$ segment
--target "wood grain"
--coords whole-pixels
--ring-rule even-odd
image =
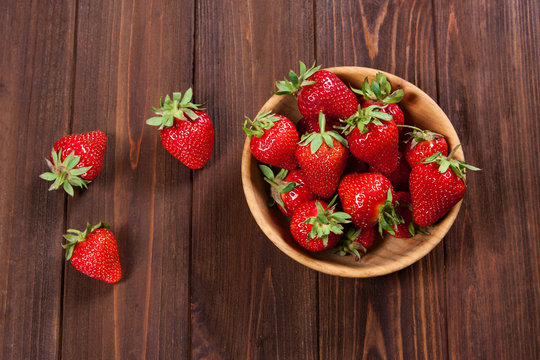
[[[379,278],[355,280],[319,275],[320,358],[442,358],[446,356],[446,335],[444,287],[444,250],[440,245],[418,263],[400,272]],[[325,66],[351,65],[374,67],[393,73],[415,84],[433,98],[437,99],[432,7],[430,1],[321,1],[317,2],[317,60]]]
[[[540,4],[536,1],[484,1],[466,4],[453,1],[444,1],[436,4],[437,43],[440,49],[437,54],[439,72],[440,100],[462,137],[463,148],[470,156],[468,161],[479,166],[483,171],[468,176],[468,192],[455,230],[446,240],[447,288],[449,353],[451,358],[538,359],[540,355],[540,284],[539,209],[538,177],[540,168],[536,157],[540,150],[537,107],[540,102],[540,70],[538,63],[540,36]]]
[[[229,358],[233,359],[256,358],[283,359],[315,358],[317,354],[317,322],[316,273],[287,258],[263,235],[251,216],[243,196],[240,174],[241,153],[245,135],[242,129],[244,114],[253,117],[274,88],[274,81],[286,75],[291,67],[296,67],[300,58],[309,63],[313,61],[313,43],[312,2],[265,1],[223,2],[199,0],[197,10],[195,70],[195,92],[197,101],[205,101],[216,128],[216,141],[213,158],[202,171],[194,173],[193,249],[192,264],[192,354],[194,358]]]
[[[0,270],[0,359],[55,359],[58,354],[60,331],[62,257],[60,243],[64,227],[64,195],[59,192],[48,192],[48,184],[37,176],[48,169],[44,160],[50,152],[53,143],[67,130],[71,103],[70,93],[72,76],[73,36],[75,16],[73,7],[69,4],[63,5],[40,1],[25,2],[1,1],[0,6],[0,120],[1,127],[0,140],[2,147],[0,154]]]
[[[82,227],[86,222],[107,221],[117,236],[124,275],[120,283],[113,286],[88,278],[74,270],[70,264],[66,266],[62,357],[68,359],[105,359],[142,358],[189,358],[189,268],[191,189],[190,171],[162,148],[157,129],[145,125],[145,119],[151,116],[150,107],[158,105],[160,96],[188,88],[192,83],[193,17],[189,15],[179,23],[178,14],[170,10],[177,7],[188,14],[193,14],[193,1],[158,1],[147,3],[97,1],[79,1],[73,120],[73,133],[97,129],[105,131],[109,138],[104,167],[100,177],[83,193],[76,195],[69,204],[68,223],[70,227]]]

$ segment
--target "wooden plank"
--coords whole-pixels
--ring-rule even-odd
[[[540,37],[540,4],[536,1],[483,1],[470,3],[443,1],[436,4],[436,13],[440,101],[460,135],[467,161],[484,169],[468,177],[468,194],[454,228],[445,243],[447,268],[448,322],[449,353],[451,358],[539,359],[540,355],[540,249],[538,242],[540,235],[538,177],[540,171],[537,156],[540,150],[537,106],[540,102],[540,69],[538,65]]]
[[[324,275],[319,275],[319,323],[320,359],[382,358],[443,358],[447,355],[446,344],[446,306],[444,296],[444,247],[438,246],[431,253],[414,265],[397,273],[378,278],[357,280],[336,278]],[[417,85],[435,99],[437,98],[432,6],[430,1],[399,2],[395,1],[345,1],[319,0],[316,7],[317,49],[317,60],[325,67],[347,65],[373,67],[395,74]]]
[[[84,193],[76,195],[69,203],[68,226],[78,228],[86,222],[108,221],[117,236],[124,275],[122,281],[113,286],[89,278],[79,273],[70,265],[66,265],[62,355],[66,359],[116,359],[136,357],[186,359],[189,355],[189,268],[191,189],[190,171],[163,149],[157,129],[145,125],[145,119],[151,116],[150,108],[157,105],[161,95],[187,89],[192,82],[193,28],[193,1],[188,0],[180,2],[163,0],[145,3],[125,1],[79,1],[75,88],[74,92],[73,131],[78,132],[100,129],[106,132],[109,138],[103,171]]]
[[[241,129],[246,114],[252,118],[274,89],[274,81],[286,75],[291,68],[297,68],[299,59],[309,62],[313,61],[313,40],[312,5],[310,1],[290,2],[282,0],[269,2],[265,1],[223,2],[208,0],[198,0],[196,22],[195,88],[196,100],[205,102],[216,129],[216,140],[213,158],[203,170],[194,173],[192,276],[192,358],[282,358],[286,359],[313,358],[317,357],[317,322],[316,273],[294,262],[278,250],[262,233],[252,218],[244,199],[240,174],[241,154],[246,134]]]
[[[64,227],[64,194],[57,192],[48,192],[48,184],[37,176],[47,170],[44,159],[50,151],[54,142],[66,133],[69,121],[75,13],[71,4],[58,4],[41,1],[24,2],[12,1],[2,1],[0,7],[0,105],[2,110],[0,116],[2,150],[0,154],[0,217],[0,318],[0,359],[57,358],[60,332],[59,327],[61,303],[62,259],[60,242]]]

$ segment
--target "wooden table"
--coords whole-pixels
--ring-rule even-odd
[[[375,358],[540,359],[539,131],[540,81],[540,5],[539,1],[354,1],[217,1],[213,0],[149,1],[5,1],[0,2],[0,102],[1,114],[0,221],[0,342],[2,359],[139,359],[223,358],[338,359]],[[240,180],[240,158],[245,135],[241,128],[244,115],[253,116],[275,88],[274,81],[283,77],[300,59],[328,66],[353,65],[380,68],[412,81],[439,102],[459,133],[468,161],[484,170],[469,177],[469,189],[458,219],[442,243],[421,261],[402,271],[384,277],[358,280],[332,277],[305,268],[281,253],[258,229],[245,203]],[[193,86],[196,102],[205,102],[216,129],[215,155],[201,171],[189,171],[161,147],[157,131],[144,123],[161,95]],[[44,160],[55,140],[67,134],[97,129],[107,132],[109,139],[103,171],[89,189],[70,198],[60,192],[47,192],[48,184],[37,176],[46,169]],[[109,222],[117,235],[125,275],[121,282],[113,286],[85,277],[64,261],[60,240],[66,229],[101,220]]]

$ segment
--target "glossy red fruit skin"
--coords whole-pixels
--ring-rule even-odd
[[[264,134],[260,137],[252,136],[250,143],[250,148],[253,155],[256,159],[264,163],[282,168],[288,170],[294,170],[298,165],[295,157],[295,153],[299,139],[299,135],[293,123],[287,118],[281,115],[275,114],[274,116],[281,119],[276,121],[272,128],[264,130]]]
[[[368,228],[363,228],[361,233],[360,234],[355,240],[355,242],[357,242],[363,246],[366,250],[369,250],[372,246],[373,245],[376,233],[375,227],[372,227]]]
[[[407,163],[412,167],[413,167],[424,159],[436,153],[437,152],[441,152],[443,156],[448,156],[448,145],[446,140],[443,136],[439,138],[434,140],[428,141],[424,141],[418,142],[411,150],[412,141],[408,142],[405,148],[404,153]]]
[[[396,213],[402,217],[405,222],[393,227],[395,233],[394,237],[399,238],[408,238],[413,237],[409,230],[409,225],[412,220],[412,211],[410,207],[412,203],[410,193],[405,191],[396,191],[394,199],[399,205],[396,209]]]
[[[346,137],[349,144],[349,148],[352,154],[359,159],[375,167],[380,171],[387,173],[393,172],[398,167],[399,141],[399,133],[396,124],[392,121],[382,121],[383,125],[380,126],[370,122],[367,126],[368,131],[363,135],[357,127]]]
[[[279,194],[285,206],[284,210],[278,203],[277,205],[281,212],[290,217],[291,217],[294,212],[298,206],[305,202],[310,201],[315,199],[314,195],[305,184],[304,175],[300,169],[296,169],[288,173],[284,180],[286,182],[295,182],[301,184],[290,191],[286,193]],[[273,192],[275,190],[272,186]]]
[[[119,260],[117,243],[114,234],[108,229],[104,228],[100,228],[87,235],[85,240],[77,244],[74,249],[70,260],[75,269],[88,276],[110,283],[116,283],[122,278],[122,271]]]
[[[80,176],[83,179],[87,181],[91,181],[95,180],[101,171],[107,142],[107,135],[101,131],[93,131],[85,133],[69,135],[58,140],[53,146],[54,151],[58,151],[62,149],[61,159],[63,160],[72,152],[74,152],[76,156],[80,156],[79,162],[74,169],[90,166],[92,167],[85,173]],[[50,161],[53,161],[52,156],[50,156]]]
[[[332,248],[339,242],[340,236],[331,232],[328,237],[328,241],[325,247],[321,238],[316,238],[308,240],[308,235],[314,225],[310,224],[304,224],[304,221],[310,217],[315,217],[318,213],[316,207],[316,201],[320,202],[325,210],[329,204],[321,200],[314,200],[312,201],[304,202],[294,212],[292,217],[290,227],[292,236],[301,246],[310,251],[317,252],[326,250]]]
[[[348,150],[338,141],[333,138],[333,148],[328,147],[326,143],[323,143],[315,154],[311,154],[310,145],[302,146],[298,146],[295,154],[300,167],[305,175],[304,179],[309,188],[315,195],[325,199],[331,197],[335,192],[339,185],[340,179],[348,160]]]
[[[307,118],[303,117],[297,122],[296,127],[299,135],[301,136],[307,133],[318,133],[320,132],[320,128],[318,120],[318,118]],[[333,129],[333,124],[329,123],[326,123],[325,127],[325,131],[332,131]]]
[[[416,224],[423,227],[430,226],[441,218],[456,204],[464,197],[466,189],[465,185],[461,179],[450,169],[443,173],[438,172],[439,166],[436,162],[427,164],[419,163],[412,170],[409,179],[409,186],[412,200],[413,210],[413,218]]]
[[[317,118],[320,110],[326,115],[326,119],[328,123],[342,119],[346,119],[352,115],[358,110],[359,104],[355,94],[341,81],[337,75],[325,70],[319,70],[306,80],[317,82],[315,84],[306,86],[301,89],[298,94],[298,107],[303,116],[307,118]]]
[[[371,105],[386,106],[385,108],[381,110],[381,111],[386,113],[392,115],[394,122],[398,125],[404,125],[404,115],[401,109],[397,104],[393,103],[387,104],[383,102],[371,100],[363,99],[362,100],[361,108],[365,108]],[[401,127],[397,129],[401,132]]]
[[[162,143],[165,149],[189,168],[194,169],[200,169],[208,162],[212,154],[214,142],[214,129],[210,118],[206,112],[199,110],[194,111],[198,118],[192,121],[186,113],[183,115],[190,121],[186,121],[179,119],[175,119],[173,126],[160,130],[160,135]]]
[[[402,190],[408,190],[408,182],[409,176],[411,169],[405,159],[403,153],[399,152],[398,155],[398,164],[395,170],[389,173],[385,173],[381,171],[375,166],[370,166],[370,172],[377,173],[381,173],[390,180],[393,186],[395,191]]]
[[[354,173],[344,176],[338,188],[338,192],[344,211],[351,215],[353,223],[360,228],[369,228],[373,227],[377,224],[379,215],[379,206],[385,203],[389,188],[394,195],[393,187],[391,183],[387,178],[380,174],[368,173]]]

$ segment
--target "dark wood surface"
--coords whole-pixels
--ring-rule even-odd
[[[540,359],[540,212],[539,208],[540,96],[540,3],[536,1],[355,1],[351,0],[269,1],[158,0],[149,2],[90,0],[67,2],[1,0],[0,5],[0,140],[4,147],[0,153],[0,359],[242,359],[246,358],[293,359],[421,358]],[[281,253],[257,227],[245,202],[240,179],[240,157],[245,135],[241,129],[244,115],[253,116],[275,88],[273,82],[283,77],[300,60],[329,66],[352,65],[380,68],[409,80],[433,97],[448,115],[461,138],[467,161],[484,169],[468,177],[468,193],[456,222],[442,243],[419,262],[399,272],[379,278],[354,280],[333,277],[309,270]],[[196,102],[205,102],[217,132],[213,157],[204,169],[192,172],[162,149],[157,131],[143,124],[162,95],[192,86]],[[38,178],[53,143],[63,135],[98,129],[106,132],[109,138],[103,171],[89,189],[70,198],[59,192],[47,192],[48,185]],[[85,277],[62,259],[61,236],[66,230],[101,220],[108,222],[117,236],[125,278],[113,286]]]

